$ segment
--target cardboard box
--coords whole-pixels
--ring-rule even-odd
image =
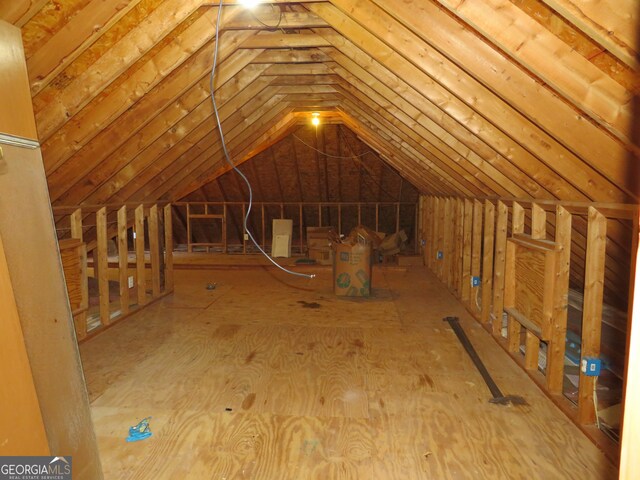
[[[352,244],[348,243],[335,243],[334,248],[333,277],[334,287],[334,293],[339,296],[353,296],[368,297],[371,293],[371,244],[359,243]]]
[[[320,265],[332,265],[334,256],[332,248],[324,248],[318,249],[314,248],[310,248],[308,254],[308,258],[315,260],[316,263]]]

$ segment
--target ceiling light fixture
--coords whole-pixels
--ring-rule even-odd
[[[317,127],[320,123],[319,113],[315,112],[311,114],[313,115],[312,116],[311,123],[315,126]]]
[[[260,4],[260,0],[240,0],[239,3],[249,9],[254,8],[259,2]]]

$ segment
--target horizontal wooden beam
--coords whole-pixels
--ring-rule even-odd
[[[292,48],[308,48],[329,46],[329,43],[321,37],[315,34],[293,34],[271,33],[267,34],[257,35],[246,40],[241,44],[239,48],[251,49]]]
[[[251,14],[246,14],[224,24],[222,30],[247,30],[249,29],[262,30],[279,29],[277,30],[310,28],[316,28],[329,27],[324,20],[310,12],[284,12],[277,8],[271,8],[264,6],[251,12]]]

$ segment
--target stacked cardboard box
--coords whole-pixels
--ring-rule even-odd
[[[332,243],[337,240],[338,237],[333,227],[307,227],[307,239],[308,257],[314,260],[321,265],[332,265],[333,261],[333,251],[331,247]]]

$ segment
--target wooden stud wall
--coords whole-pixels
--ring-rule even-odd
[[[588,216],[588,227],[585,260],[585,277],[582,340],[582,355],[599,357],[605,273],[605,264],[607,257],[607,225],[620,219],[629,219],[638,214],[638,206],[608,204],[604,205],[569,202],[532,201],[511,199],[477,199],[427,196],[421,200],[425,211],[422,228],[425,243],[424,252],[425,263],[461,300],[478,320],[549,395],[564,410],[593,437],[603,445],[607,442],[587,427],[595,423],[594,400],[593,395],[595,378],[580,374],[578,407],[573,409],[562,395],[569,280],[575,236],[581,234],[576,229],[576,220],[582,216]],[[508,314],[506,338],[503,333],[503,315],[505,303],[511,305],[514,299],[504,297],[513,289],[505,289],[505,279],[513,278],[513,272],[506,270],[505,260],[508,236],[526,233],[532,242],[554,238],[555,252],[554,282],[556,286],[551,315],[555,320],[547,353],[547,376],[538,371],[540,339],[528,330],[524,331],[520,322]],[[476,307],[469,278],[476,275],[481,262],[481,310]],[[454,252],[454,263],[438,257],[438,251]],[[443,228],[450,230],[453,234],[440,234]],[[478,246],[482,238],[483,244],[481,256]],[[520,353],[521,345],[525,346],[525,356]]]
[[[97,280],[100,326],[88,330],[86,318],[79,324],[79,319],[75,318],[78,341],[89,338],[102,331],[109,326],[173,291],[173,241],[171,204],[164,205],[161,211],[157,204],[119,205],[112,205],[98,206],[85,205],[81,208],[73,207],[54,207],[54,214],[62,218],[69,217],[71,224],[72,237],[82,240],[88,232],[95,233],[96,239],[87,245],[83,245],[80,261],[85,272],[93,267],[93,278]],[[119,281],[119,300],[117,304],[110,300],[109,280]],[[109,258],[108,245],[112,239],[117,246],[117,259]],[[132,300],[129,285],[129,277],[134,279],[136,298]],[[129,240],[133,240],[134,259],[129,258]],[[86,293],[87,305],[89,296],[86,275],[82,286]],[[148,241],[149,249],[149,263],[145,257],[145,247]],[[87,262],[87,248],[93,258],[92,265]],[[151,283],[150,295],[147,292],[147,278]],[[129,232],[136,232],[135,239],[129,237]],[[94,221],[93,225],[83,222],[83,218],[89,222]],[[145,230],[150,234],[146,240]]]

